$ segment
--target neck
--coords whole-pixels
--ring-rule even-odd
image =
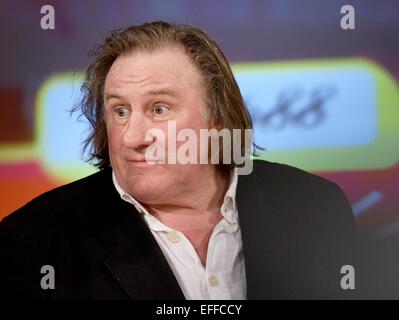
[[[200,179],[195,181],[182,193],[173,201],[168,201],[168,203],[150,204],[143,204],[151,214],[164,224],[183,233],[190,232],[200,232],[200,230],[207,230],[212,229],[221,219],[220,209],[230,182],[230,176],[219,172],[215,167],[209,165],[209,168],[202,173]]]
[[[183,196],[180,196],[178,201],[171,203],[152,205],[147,206],[148,211],[164,224],[183,233],[191,243],[203,266],[206,267],[207,256],[209,239],[215,226],[222,218],[220,210],[226,192],[230,181],[230,176],[218,172],[214,167],[209,167],[213,169],[200,175],[201,179],[193,181],[193,188],[187,188]]]

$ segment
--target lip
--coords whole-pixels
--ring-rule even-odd
[[[135,166],[141,166],[139,167],[146,166],[152,166],[152,165],[156,164],[156,162],[150,161],[151,162],[144,160],[146,159],[141,159],[143,160],[127,160],[129,163]]]

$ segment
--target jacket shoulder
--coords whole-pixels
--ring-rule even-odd
[[[319,176],[296,167],[285,164],[275,162],[271,162],[263,160],[254,160],[254,168],[252,174],[254,179],[261,180],[267,183],[273,183],[274,187],[292,186],[300,184],[304,184],[309,185],[316,186],[316,185],[329,188],[339,188],[335,183]]]
[[[285,164],[255,160],[252,174],[247,177],[241,177],[243,181],[242,189],[247,189],[254,193],[256,198],[267,204],[271,208],[278,212],[280,216],[284,216],[292,221],[297,220],[301,222],[315,223],[316,221],[326,226],[335,224],[345,226],[351,230],[348,232],[354,232],[355,226],[353,213],[349,202],[345,194],[337,184],[324,178],[297,168]]]
[[[62,224],[67,220],[73,219],[73,215],[79,207],[79,211],[85,210],[85,206],[89,207],[91,205],[102,198],[102,194],[104,191],[104,186],[110,185],[111,174],[111,170],[103,170],[94,174],[67,184],[56,188],[42,194],[32,200],[3,219],[0,223],[1,228],[14,229],[21,233],[29,233],[30,230],[40,230],[46,233],[53,233],[57,231],[57,226]]]

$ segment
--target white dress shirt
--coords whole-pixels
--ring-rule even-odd
[[[206,263],[206,267],[203,266],[191,243],[184,234],[165,225],[148,212],[139,202],[121,188],[113,171],[113,184],[123,200],[132,204],[143,216],[145,220],[168,262],[179,284],[186,299],[197,299],[201,300],[214,299],[246,299],[246,287],[245,268],[242,241],[235,196],[238,179],[237,172],[233,173],[230,185],[225,195],[221,209],[222,219],[215,227],[209,240]]]

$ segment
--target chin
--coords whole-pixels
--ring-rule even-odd
[[[167,193],[168,188],[170,188],[170,184],[166,184],[155,177],[137,176],[129,182],[129,193],[136,199],[141,202],[146,203],[151,203],[159,201],[161,197]]]

